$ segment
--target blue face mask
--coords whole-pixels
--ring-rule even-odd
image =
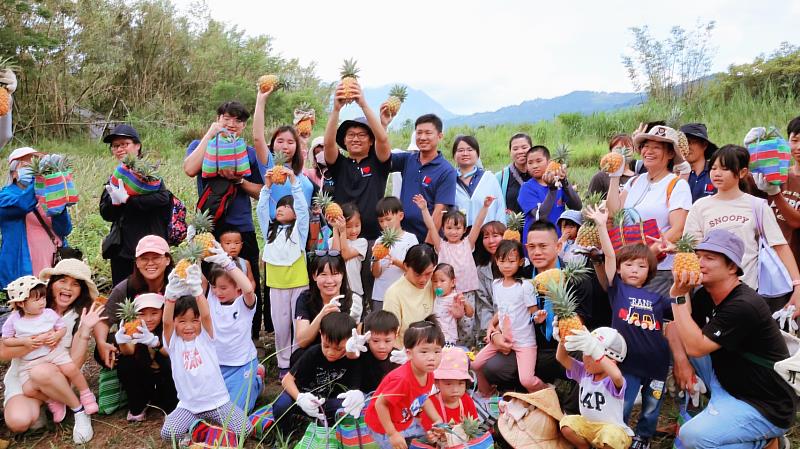
[[[444,292],[445,291],[441,288],[438,287],[434,289],[434,292],[437,297],[443,296]]]
[[[17,169],[17,178],[18,182],[25,183],[23,184],[30,185],[33,181],[33,176],[32,169],[27,166]]]

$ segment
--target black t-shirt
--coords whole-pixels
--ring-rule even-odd
[[[378,158],[373,147],[369,152],[367,156],[359,162],[340,154],[334,164],[329,165],[327,175],[333,185],[333,199],[340,204],[354,202],[357,206],[361,215],[362,229],[361,236],[369,240],[374,240],[379,236],[380,232],[377,220],[376,205],[379,200],[384,197],[387,181],[391,166],[391,158],[382,163]]]
[[[515,176],[508,170],[502,170],[501,178],[507,176],[508,176],[507,186],[505,194],[506,205],[506,209],[516,212],[522,212],[521,208],[518,202],[519,191],[522,185],[517,181]],[[524,171],[519,171],[520,178],[522,179],[523,183],[531,179],[530,175]]]
[[[388,358],[382,361],[375,358],[370,350],[360,355],[359,359],[361,363],[361,386],[360,390],[366,394],[374,392],[386,374],[400,366],[400,365],[391,362]]]
[[[594,290],[593,277],[588,276],[583,278],[580,282],[569,281],[568,286],[574,293],[577,303],[576,312],[584,324],[591,330],[597,327],[593,319],[595,296]],[[546,336],[546,323],[534,324],[537,346],[540,350],[545,349],[555,350],[558,345],[558,341],[551,336],[549,341]],[[608,314],[610,323],[610,307],[607,297],[603,295],[602,300],[609,311]],[[539,307],[543,309],[545,298],[537,294]],[[534,271],[533,276],[537,274]],[[561,266],[564,265],[562,261]]]
[[[331,398],[342,392],[352,389],[359,389],[361,382],[360,363],[358,359],[352,360],[345,357],[332,362],[327,360],[322,351],[321,345],[315,345],[308,348],[297,362],[290,369],[291,374],[295,377],[295,384],[301,392],[310,392],[320,398]]]
[[[758,365],[742,357],[742,353],[750,353],[768,360],[777,362],[790,356],[777,324],[772,318],[765,300],[745,284],[739,284],[720,304],[715,306],[710,296],[704,288],[700,288],[692,297],[692,318],[702,329],[703,335],[720,345],[720,349],[710,354],[715,375],[724,389],[734,397],[751,405],[778,428],[789,428],[793,422],[796,407],[794,390],[773,370]]]

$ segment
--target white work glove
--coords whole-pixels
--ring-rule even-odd
[[[674,173],[680,176],[687,175],[689,174],[691,170],[691,165],[686,161],[684,161],[679,164],[675,165],[673,168],[673,173]]]
[[[352,335],[346,342],[346,352],[354,354],[359,357],[361,352],[366,352],[367,350],[366,342],[368,341],[371,335],[370,330],[363,335],[359,335],[357,330],[354,328],[352,331]]]
[[[118,205],[125,204],[130,196],[125,189],[124,185],[122,180],[118,180],[118,185],[116,186],[110,183],[104,187],[106,191],[107,191],[109,195],[113,205]]]
[[[690,390],[687,392],[682,391],[679,393],[679,397],[683,398],[685,394],[689,394],[690,401],[694,407],[698,407],[700,403],[700,399],[701,395],[707,393],[707,388],[706,386],[700,377],[695,376],[695,382],[692,386]]]
[[[119,324],[119,328],[115,335],[115,340],[117,344],[127,344],[132,342],[132,337],[127,335],[124,328],[124,320],[121,320]]]
[[[148,330],[143,321],[141,325],[137,327],[138,330],[139,331],[133,334],[133,343],[138,344],[142,344],[148,347],[152,348],[158,346],[159,342],[158,337]]]
[[[359,418],[362,410],[365,404],[365,396],[360,390],[350,390],[336,396],[337,398],[343,400],[341,405],[344,410],[354,418]]]
[[[599,360],[603,357],[605,353],[604,349],[598,339],[593,336],[586,328],[578,330],[573,330],[571,335],[566,335],[565,349],[568,351],[579,351],[595,360]]]
[[[780,185],[771,184],[765,178],[764,174],[760,173],[753,173],[753,178],[758,189],[767,194],[768,195],[776,195],[781,192]]]
[[[318,398],[311,393],[303,392],[298,394],[296,404],[309,416],[316,419],[324,420],[324,415],[321,411],[320,408],[325,401],[325,398]]]
[[[390,362],[400,365],[404,364],[408,361],[408,357],[406,353],[405,349],[396,349],[391,352],[390,357]]]
[[[187,228],[187,234],[185,240],[188,241],[192,241],[196,234],[196,229],[193,225],[189,224]]]
[[[165,289],[165,298],[168,299],[175,300],[189,293],[188,289],[185,282],[178,275],[174,269],[168,276],[168,283]]]
[[[679,392],[678,391],[678,386],[674,376],[674,372],[672,366],[668,373],[666,380],[666,390],[669,395],[674,398],[678,396]]]
[[[790,334],[796,334],[798,329],[798,325],[796,321],[792,317],[796,309],[794,305],[789,306],[781,309],[772,314],[772,318],[778,321],[779,326],[781,330],[785,331]]]
[[[746,147],[751,143],[761,140],[767,135],[767,131],[765,127],[754,127],[749,130],[745,137],[742,144]]]
[[[17,85],[17,80],[16,76],[12,70],[8,69],[0,72],[0,84],[4,85],[9,94],[13,94],[15,92]]]
[[[204,261],[210,263],[221,266],[223,268],[227,271],[229,271],[235,268],[235,264],[230,257],[221,246],[217,241],[213,241],[213,247],[209,249],[212,255],[204,258]]]
[[[202,275],[200,265],[194,264],[187,268],[187,276],[185,281],[184,281],[190,295],[194,297],[197,297],[203,294],[202,281]]]

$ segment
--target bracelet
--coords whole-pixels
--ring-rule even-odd
[[[496,334],[503,334],[499,331],[494,331],[490,333],[489,337],[489,341],[491,342]]]

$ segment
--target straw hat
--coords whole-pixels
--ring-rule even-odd
[[[646,141],[664,142],[671,144],[674,154],[673,160],[674,166],[684,162],[684,157],[680,154],[678,146],[679,134],[675,129],[661,125],[657,125],[652,128],[646,133],[639,133],[635,135],[633,139],[634,146],[638,151]]]
[[[542,410],[550,416],[559,421],[564,417],[563,413],[561,409],[557,394],[553,388],[546,388],[536,392],[530,393],[509,392],[504,394],[504,398],[514,398],[519,399]]]
[[[551,387],[536,392],[527,394],[519,393],[506,393],[503,398],[522,402],[527,408],[525,415],[517,420],[508,413],[501,414],[498,423],[499,430],[503,437],[510,446],[519,449],[566,449],[571,447],[561,435],[559,429],[559,421],[563,416],[555,390]]]
[[[55,267],[43,269],[38,277],[44,281],[48,281],[52,276],[59,275],[69,276],[77,280],[85,282],[89,291],[89,295],[94,300],[99,294],[97,287],[92,279],[91,270],[85,263],[77,259],[63,259],[57,263]]]

